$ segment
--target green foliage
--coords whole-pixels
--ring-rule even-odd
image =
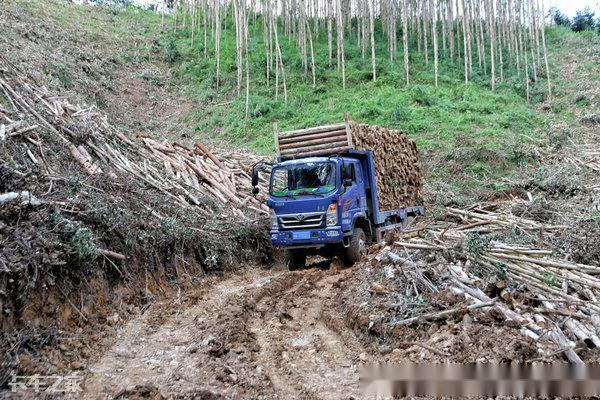
[[[596,22],[594,19],[594,14],[588,6],[583,10],[577,11],[575,18],[574,18],[571,26],[574,32],[581,32],[585,30],[593,30],[596,26]]]
[[[582,10],[577,11],[576,15],[572,21],[556,7],[552,7],[550,10],[550,15],[556,25],[570,28],[575,32],[591,31],[595,30],[600,32],[600,17],[596,20],[594,19],[595,13],[588,7]]]
[[[484,236],[477,234],[469,234],[467,237],[467,241],[465,245],[465,251],[471,254],[476,255],[480,255],[484,253],[489,250],[492,238],[491,236]]]
[[[549,286],[558,286],[559,284],[559,278],[556,276],[552,274],[545,272],[542,273],[542,278],[545,284]]]
[[[571,21],[569,17],[563,13],[556,7],[552,7],[549,12],[552,19],[556,25],[560,26],[571,27]]]
[[[178,49],[176,41],[172,37],[164,44],[163,51],[163,57],[168,63],[173,64],[180,60],[181,55]]]
[[[493,275],[500,279],[505,280],[507,277],[508,268],[506,264],[502,263],[495,263],[493,264],[494,268],[492,272],[494,274]]]
[[[94,260],[97,256],[97,249],[94,243],[93,238],[91,231],[87,228],[82,227],[82,228],[77,229],[71,239],[71,243],[76,252],[77,258],[81,261],[90,261]]]
[[[178,241],[191,237],[191,233],[190,229],[183,225],[180,221],[175,218],[170,217],[168,218],[164,218],[161,222],[161,229],[165,235],[173,240]]]

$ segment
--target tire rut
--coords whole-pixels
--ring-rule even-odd
[[[113,398],[121,394],[125,399],[150,388],[168,398],[200,398],[307,399],[342,399],[358,395],[358,363],[362,351],[358,341],[344,338],[327,327],[327,320],[323,318],[323,306],[335,296],[333,285],[347,272],[337,274],[315,269],[293,272],[272,272],[255,269],[237,274],[192,291],[180,299],[172,299],[153,305],[150,310],[121,328],[112,346],[92,364],[86,374],[82,398],[91,399]]]
[[[345,340],[328,327],[323,317],[323,308],[334,295],[333,284],[338,281],[345,272],[335,275],[328,272],[314,270],[307,272],[303,279],[277,297],[266,298],[257,305],[258,316],[254,320],[249,330],[255,334],[261,349],[258,356],[261,363],[266,369],[276,392],[284,398],[325,399],[342,399],[355,397],[359,395],[357,362],[360,358],[361,348],[357,341]]]

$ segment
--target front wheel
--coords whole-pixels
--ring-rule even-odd
[[[343,260],[346,266],[353,266],[357,262],[359,262],[366,252],[367,242],[366,236],[364,232],[361,228],[355,228],[351,238],[349,246],[345,250]]]
[[[302,249],[292,249],[290,250],[286,250],[286,263],[289,271],[297,270],[305,267],[306,263],[306,250]]]

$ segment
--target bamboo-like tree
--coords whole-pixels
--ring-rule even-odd
[[[214,56],[216,89],[223,85],[221,47],[224,37],[235,37],[236,89],[239,96],[246,95],[246,116],[248,116],[252,91],[252,72],[263,74],[267,86],[274,85],[275,98],[289,99],[282,47],[296,50],[304,70],[315,87],[319,76],[319,35],[323,35],[327,45],[326,66],[333,67],[333,42],[336,41],[336,65],[342,87],[346,88],[346,43],[353,45],[365,60],[370,45],[370,74],[373,81],[381,78],[377,70],[378,57],[389,57],[391,65],[400,65],[396,61],[400,39],[403,47],[403,63],[406,85],[410,85],[410,48],[414,48],[426,63],[433,62],[432,84],[440,85],[439,77],[446,65],[455,63],[464,69],[464,80],[467,85],[476,74],[490,74],[491,88],[495,90],[498,82],[503,82],[510,73],[525,79],[526,93],[530,97],[530,83],[537,80],[545,68],[548,98],[552,97],[551,73],[548,61],[544,25],[544,6],[541,0],[175,0],[173,4],[172,27],[174,31],[185,29],[193,49],[202,40],[204,57]],[[259,57],[264,70],[252,71]],[[397,37],[398,24],[402,31],[402,39]],[[377,43],[387,43],[387,47],[377,47]]]
[[[371,50],[372,68],[372,78],[375,83],[376,80],[376,53],[375,46],[374,23],[374,0],[368,0],[369,15],[370,37]]]
[[[403,10],[402,14],[403,22],[403,45],[404,61],[404,65],[406,77],[406,84],[408,87],[410,83],[409,72],[409,62],[408,39],[408,0],[403,0]]]
[[[430,8],[432,12],[431,17],[432,15],[432,24],[431,22],[432,32],[433,48],[434,54],[434,72],[435,86],[438,87],[438,48],[437,25],[437,15],[436,8],[434,4],[434,0],[429,0]]]
[[[215,31],[214,35],[215,39],[215,49],[216,71],[216,87],[219,88],[220,84],[220,56],[221,58],[220,52],[221,32],[221,28],[220,5],[220,0],[215,0],[215,8],[214,6],[215,14]]]

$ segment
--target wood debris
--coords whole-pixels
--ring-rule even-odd
[[[118,175],[154,187],[182,206],[191,206],[206,212],[219,209],[230,210],[239,218],[245,218],[254,213],[265,214],[269,212],[261,197],[256,198],[251,195],[251,185],[250,172],[252,165],[261,159],[245,154],[226,153],[216,154],[199,142],[193,146],[175,142],[160,141],[141,135],[136,138],[128,137],[108,122],[107,117],[94,107],[75,106],[65,98],[53,96],[46,88],[35,85],[17,71],[2,69],[0,73],[0,86],[17,112],[32,115],[40,125],[29,125],[19,120],[12,120],[9,112],[3,109],[0,120],[0,141],[8,140],[13,137],[37,130],[41,126],[70,153],[74,160],[90,175],[114,178]],[[27,153],[32,163],[39,164],[41,158],[28,149]],[[31,142],[43,147],[43,143],[27,138]]]
[[[441,269],[437,273],[447,274],[446,288],[467,300],[471,305],[415,316],[396,323],[402,325],[413,324],[454,314],[464,309],[495,309],[503,314],[507,321],[513,321],[522,334],[536,341],[541,355],[549,357],[558,347],[571,363],[583,363],[577,352],[577,343],[584,343],[590,348],[600,346],[600,265],[588,265],[572,262],[556,256],[549,249],[503,243],[487,233],[497,235],[510,229],[517,229],[533,235],[545,235],[567,227],[544,224],[516,216],[494,205],[476,207],[466,210],[454,208],[445,209],[450,220],[459,222],[436,222],[421,227],[418,236],[408,234],[371,256],[371,265],[376,267],[387,262],[412,268],[419,264],[422,270],[429,268],[432,258]],[[543,336],[557,347],[549,351],[538,342]],[[531,294],[525,302],[522,297],[523,290]],[[420,263],[414,263],[415,258],[427,260]],[[516,287],[520,288],[521,294],[515,292]]]

